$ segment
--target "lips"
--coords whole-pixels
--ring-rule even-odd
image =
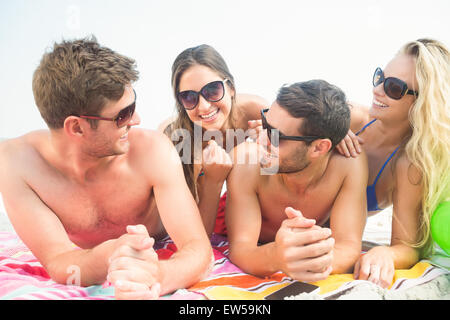
[[[120,137],[120,140],[126,140],[128,137],[128,131],[127,133]]]
[[[212,120],[216,117],[215,116],[219,113],[219,108],[216,108],[216,109],[212,111],[207,114],[201,115],[199,115],[200,118],[205,121]]]
[[[373,101],[373,105],[374,105],[381,108],[385,108],[389,107],[389,106],[375,99]]]

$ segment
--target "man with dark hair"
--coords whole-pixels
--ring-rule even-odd
[[[107,279],[114,284],[117,298],[154,298],[180,288],[185,288],[200,280],[210,267],[212,251],[195,202],[186,184],[178,155],[170,140],[164,134],[154,131],[132,128],[141,122],[136,112],[136,93],[131,84],[139,78],[134,61],[98,44],[95,38],[56,43],[51,51],[44,55],[33,76],[33,90],[36,103],[50,130],[35,131],[0,144],[0,189],[8,215],[17,233],[46,269],[52,279],[60,283],[68,283],[86,286],[103,283]],[[153,249],[154,238],[164,237],[168,232],[179,250],[168,260],[160,261]]]
[[[366,217],[365,187],[368,179],[366,157],[347,158],[332,150],[344,138],[349,128],[350,114],[344,93],[338,88],[322,80],[313,80],[282,87],[275,101],[270,108],[261,112],[263,129],[257,144],[248,143],[235,147],[233,159],[245,159],[239,164],[237,160],[227,180],[226,224],[230,245],[230,259],[246,272],[260,276],[266,276],[281,270],[292,278],[302,281],[316,281],[326,278],[331,272],[338,273],[350,272],[360,253],[362,238]],[[250,163],[260,151],[263,155],[258,163]],[[268,172],[277,173],[272,175],[262,174]]]

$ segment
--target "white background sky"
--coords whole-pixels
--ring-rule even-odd
[[[383,67],[404,43],[422,37],[432,37],[450,45],[450,0],[307,0],[229,0],[225,1],[207,0],[177,1],[173,0],[127,1],[105,0],[0,0],[0,137],[12,138],[33,130],[47,128],[34,103],[31,85],[32,75],[43,53],[57,41],[95,35],[100,43],[135,59],[140,73],[140,79],[135,85],[138,96],[137,110],[142,118],[141,127],[154,129],[162,121],[174,113],[174,104],[170,81],[172,62],[183,49],[204,43],[210,44],[222,54],[235,78],[238,92],[255,93],[272,102],[279,87],[285,83],[321,78],[341,87],[346,93],[349,99],[367,104],[371,102],[371,76],[377,66]]]

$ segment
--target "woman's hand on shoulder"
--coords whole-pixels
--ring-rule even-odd
[[[348,158],[352,157],[356,158],[362,151],[362,147],[360,146],[365,142],[362,138],[355,135],[352,130],[349,130],[347,134],[342,140],[336,147],[336,150],[342,155]]]

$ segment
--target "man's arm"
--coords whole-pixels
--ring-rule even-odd
[[[257,151],[256,145],[247,143],[243,143],[234,149],[234,159],[243,159],[236,154],[244,151],[246,155],[245,163],[235,163],[227,179],[227,198],[225,219],[230,250],[229,256],[231,261],[238,266],[244,271],[248,273],[260,276],[266,276],[272,274],[280,269],[276,262],[274,243],[269,243],[264,245],[258,246],[258,242],[261,229],[261,211],[256,190],[258,184],[259,174],[259,164],[249,164],[248,155]],[[246,150],[243,148],[249,148],[250,150]]]
[[[312,228],[315,222],[303,218],[299,212],[291,208],[286,209],[287,218],[278,231],[274,242],[258,246],[258,242],[262,223],[261,211],[257,193],[260,172],[259,164],[249,164],[248,156],[245,164],[235,164],[227,180],[227,203],[225,216],[230,247],[230,259],[244,271],[259,276],[267,276],[281,270],[293,278],[303,281],[316,281],[326,278],[331,270],[328,266],[331,262],[330,252],[333,244],[328,241],[320,241],[328,238],[330,234],[328,229]],[[235,149],[235,160],[238,152],[247,152],[244,148],[249,148],[248,155],[257,151],[256,144],[243,143]]]
[[[146,166],[151,178],[157,205],[163,225],[179,250],[168,260],[160,261],[160,275],[161,293],[165,294],[180,288],[186,288],[202,279],[211,266],[212,256],[212,249],[201,219],[198,208],[190,192],[185,180],[179,156],[168,138],[160,133],[151,138],[151,152],[148,156],[152,158],[150,167],[147,161]]]
[[[335,242],[333,265],[333,273],[347,273],[352,271],[353,267],[361,252],[362,238],[367,215],[366,204],[366,189],[368,177],[367,156],[363,151],[357,158],[344,158],[338,155],[334,155],[339,158],[335,165],[340,170],[346,168],[347,173],[342,186],[337,196],[332,208],[330,218],[330,226]]]
[[[115,241],[108,241],[94,248],[87,250],[76,248],[69,238],[61,222],[52,210],[44,203],[23,178],[18,170],[21,164],[16,162],[20,157],[15,160],[11,157],[7,159],[3,157],[0,161],[0,190],[4,199],[4,204],[10,220],[20,238],[38,259],[54,281],[65,284],[69,281],[74,281],[83,286],[87,286],[104,282],[106,278],[108,264],[107,259],[115,244]],[[14,154],[14,148],[9,148],[9,152],[4,154]],[[1,149],[6,152],[5,148]]]

